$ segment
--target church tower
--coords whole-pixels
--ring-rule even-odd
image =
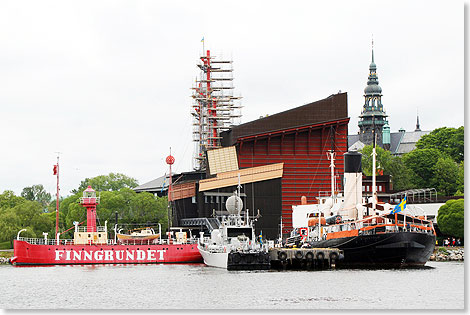
[[[367,145],[373,144],[374,134],[374,129],[377,134],[377,145],[383,148],[383,129],[384,125],[388,125],[386,118],[387,116],[384,111],[381,99],[382,95],[382,89],[379,85],[378,79],[376,71],[377,68],[374,62],[374,58],[373,41],[372,44],[372,61],[369,67],[370,72],[368,78],[367,85],[364,90],[365,102],[363,106],[358,124],[360,130],[359,133],[359,140],[363,143]]]

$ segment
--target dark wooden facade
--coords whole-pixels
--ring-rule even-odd
[[[244,184],[241,192],[244,205],[244,209],[248,208],[252,216],[259,208],[261,217],[255,224],[257,233],[263,232],[263,236],[272,239],[279,237],[279,227],[282,216],[283,234],[289,233],[292,228],[292,205],[300,204],[300,199],[304,194],[311,203],[321,192],[331,191],[329,160],[326,153],[330,150],[336,152],[336,170],[337,186],[340,190],[344,166],[343,155],[347,150],[347,130],[349,119],[347,115],[347,93],[340,93],[322,100],[234,127],[222,134],[222,145],[227,146],[235,145],[237,149],[239,168],[246,168],[284,162],[282,178]],[[181,192],[182,199],[174,200],[173,225],[178,225],[181,218],[211,217],[214,211],[221,211],[225,209],[224,204],[226,199],[236,188],[235,186],[215,189],[209,191],[199,192],[198,180],[206,178],[207,174],[195,172],[185,174],[179,183],[195,182],[195,196]]]
[[[347,116],[347,94],[343,93],[330,96],[323,100],[232,128],[229,132],[225,133],[224,144],[229,145],[236,145],[240,168],[254,167],[274,163],[284,162],[284,170],[281,182],[281,209],[283,225],[283,234],[289,233],[292,228],[292,205],[300,204],[300,199],[304,194],[310,202],[323,191],[331,191],[330,162],[327,157],[328,149],[336,152],[335,171],[337,182],[337,186],[340,190],[344,165],[343,154],[347,152],[347,135],[349,118]],[[269,211],[276,211],[276,209],[269,209]]]

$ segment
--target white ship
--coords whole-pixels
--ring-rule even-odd
[[[270,268],[270,261],[268,253],[268,246],[257,241],[253,224],[257,218],[250,219],[248,215],[242,216],[241,211],[243,207],[243,203],[240,197],[236,194],[228,198],[226,202],[227,216],[223,216],[219,219],[221,223],[218,229],[212,230],[210,237],[204,237],[201,231],[198,249],[202,256],[206,265],[213,267],[224,268],[230,270],[264,270]]]

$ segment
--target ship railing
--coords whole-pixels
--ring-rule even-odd
[[[19,237],[18,236],[17,240],[22,241],[24,241],[30,244],[37,245],[57,245],[57,240],[55,239],[34,238]],[[62,245],[70,245],[74,244],[74,240],[72,239],[59,239],[59,244]]]
[[[191,239],[180,240],[172,239],[164,239],[142,240],[133,239],[123,240],[118,240],[118,244],[133,245],[171,245],[176,244],[174,245],[183,244],[195,244],[197,243],[197,239]],[[114,244],[114,240],[113,243],[111,244]]]
[[[56,239],[47,239],[47,240],[43,238],[34,238],[20,237],[16,240],[23,241],[24,241],[30,244],[37,245],[75,245],[75,241],[72,239],[59,239],[59,244]],[[108,239],[105,243],[101,243],[93,242],[90,244],[101,244],[114,245],[114,241],[110,239]]]
[[[432,221],[421,220],[420,222],[405,221],[399,221],[395,222],[386,218],[382,223],[372,222],[372,220],[384,217],[378,216],[372,216],[359,221],[347,222],[331,225],[322,226],[323,230],[322,238],[325,239],[329,233],[357,230],[359,235],[371,235],[404,231],[429,234],[433,234],[435,233]]]
[[[77,226],[77,232],[93,232],[91,227],[85,226]],[[97,226],[96,228],[96,232],[107,232],[107,228],[104,226]]]

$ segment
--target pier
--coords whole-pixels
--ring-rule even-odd
[[[334,268],[344,259],[344,255],[343,251],[335,248],[271,248],[269,251],[269,255],[272,269],[280,269],[284,270],[289,269],[314,270],[318,270]]]

